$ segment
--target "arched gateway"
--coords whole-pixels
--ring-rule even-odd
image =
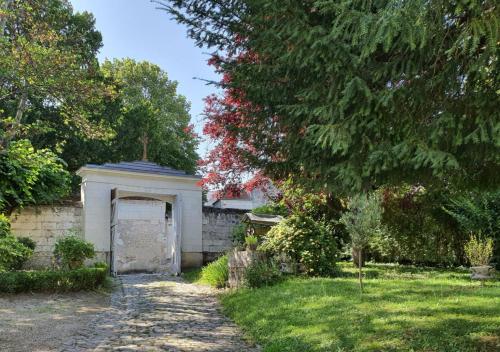
[[[112,272],[116,274],[132,272],[164,272],[179,273],[182,267],[202,266],[202,192],[198,184],[199,176],[189,175],[185,172],[144,161],[109,163],[98,165],[89,164],[79,169],[77,174],[82,177],[81,192],[83,207],[83,230],[85,239],[93,243],[98,251],[107,252]]]

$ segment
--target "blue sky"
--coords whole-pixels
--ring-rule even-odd
[[[158,65],[168,73],[170,79],[178,82],[178,92],[186,97],[191,103],[191,116],[197,132],[201,134],[202,125],[203,97],[216,92],[216,88],[194,78],[195,77],[211,80],[217,80],[217,76],[207,64],[208,57],[207,50],[196,47],[191,39],[187,37],[185,27],[175,22],[168,13],[157,9],[157,5],[147,0],[71,0],[75,11],[87,11],[92,13],[96,19],[96,27],[101,33],[103,37],[103,44],[99,56],[100,61],[106,59],[129,57],[138,60],[146,60]],[[208,147],[206,143],[201,143],[198,152],[202,157]]]

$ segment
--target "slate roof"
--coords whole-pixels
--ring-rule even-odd
[[[280,222],[283,218],[283,217],[279,215],[261,214],[245,213],[242,219],[242,222],[248,222],[256,224],[267,225],[271,226],[276,224]]]
[[[184,171],[175,169],[168,167],[159,165],[155,163],[146,161],[134,161],[130,162],[108,163],[100,165],[96,164],[89,164],[85,165],[85,168],[94,169],[109,170],[113,170],[129,172],[133,172],[168,176],[184,177],[195,178],[201,178],[201,176],[189,174]]]

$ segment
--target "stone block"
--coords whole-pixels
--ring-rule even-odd
[[[203,264],[203,253],[201,252],[182,252],[181,257],[181,266],[182,270],[189,268],[201,267]]]

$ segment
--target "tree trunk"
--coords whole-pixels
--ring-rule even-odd
[[[360,262],[359,259],[359,248],[353,247],[352,250],[353,265],[357,268],[358,267]],[[365,258],[361,258],[361,265],[364,266],[365,264]]]
[[[148,134],[144,133],[142,139],[141,137],[141,141],[143,145],[143,152],[142,159],[143,161],[147,161],[148,159],[148,154],[147,156],[148,148],[148,144],[149,140],[147,135]]]
[[[358,251],[358,274],[360,289],[361,293],[363,293],[363,289],[362,272],[362,263],[363,261],[362,248],[359,248]]]
[[[27,107],[27,102],[28,100],[26,90],[22,94],[18,104],[14,121],[10,129],[5,133],[5,137],[1,141],[1,146],[6,149],[7,149],[10,143],[16,136],[19,131],[20,127],[22,123],[22,119]]]

